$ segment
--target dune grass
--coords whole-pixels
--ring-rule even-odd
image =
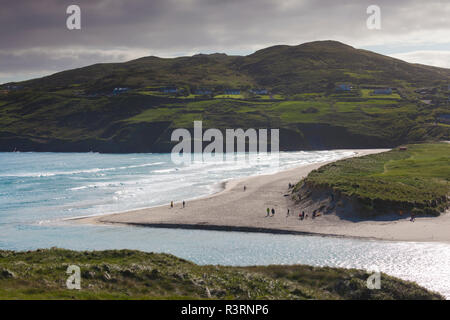
[[[429,291],[415,284],[382,274],[382,288],[378,290],[367,290],[366,281],[370,274],[362,270],[303,266],[304,265],[285,266],[232,267],[218,266],[200,266],[188,261],[166,254],[147,253],[131,250],[86,251],[80,252],[53,248],[49,249],[24,252],[0,251],[0,299],[209,299],[391,299],[443,299],[441,295]],[[66,272],[68,265],[78,265],[81,271],[81,290],[70,290],[65,286],[68,276]]]

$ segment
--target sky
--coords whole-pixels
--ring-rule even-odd
[[[139,0],[22,0],[16,1],[0,0],[0,83],[36,78],[57,72],[103,62],[122,62],[145,56],[170,57],[219,52],[234,55],[246,55],[263,48],[281,44],[296,45],[306,42],[320,40],[337,40],[358,48],[367,49],[411,62],[450,68],[450,0],[369,0]],[[81,10],[81,30],[68,30],[66,22],[70,15],[66,13],[69,5],[78,5]],[[370,15],[366,10],[371,4],[380,7],[380,29],[369,29],[366,22]]]

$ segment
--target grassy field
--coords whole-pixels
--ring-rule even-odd
[[[303,266],[304,265],[286,266],[235,267],[213,266],[200,266],[185,260],[166,254],[158,254],[127,250],[119,250],[80,252],[58,249],[46,249],[26,252],[0,251],[0,299],[444,299],[441,295],[428,291],[414,283],[405,281],[383,274],[381,277],[382,285],[380,290],[368,290],[366,284],[369,274],[362,270]],[[81,290],[68,290],[65,282],[69,276],[66,272],[69,265],[78,265],[81,271]]]
[[[294,193],[307,186],[311,188],[322,188],[332,190],[333,193],[342,197],[356,199],[362,204],[365,211],[374,214],[393,213],[401,213],[408,214],[413,212],[419,215],[440,215],[449,205],[448,197],[450,193],[450,143],[429,143],[408,145],[406,150],[395,149],[388,152],[338,161],[313,171],[303,180],[296,185]]]

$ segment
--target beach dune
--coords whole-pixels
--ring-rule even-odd
[[[304,177],[312,170],[316,169],[326,163],[318,163],[298,167],[273,174],[255,176],[243,179],[233,180],[226,183],[224,190],[216,194],[187,202],[184,209],[181,203],[174,203],[174,208],[170,208],[169,204],[162,206],[113,214],[71,219],[70,223],[87,224],[118,224],[149,227],[235,231],[277,233],[282,234],[310,234],[328,236],[353,237],[406,241],[427,241],[450,242],[450,214],[445,214],[439,217],[417,218],[415,222],[410,222],[407,216],[401,219],[385,217],[381,220],[370,220],[344,219],[333,214],[324,215],[311,220],[311,213],[308,219],[302,220],[298,219],[299,209],[291,199],[288,187],[289,183],[296,183]],[[387,150],[375,149],[368,150],[354,150],[358,157]],[[275,215],[267,217],[267,208],[275,210]],[[289,208],[290,215],[286,215]]]

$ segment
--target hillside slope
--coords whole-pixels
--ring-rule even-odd
[[[276,46],[260,50],[248,56],[228,56],[224,54],[199,55],[171,59],[147,57],[123,63],[100,64],[58,73],[47,77],[1,86],[0,101],[0,150],[132,152],[166,152],[171,150],[170,134],[174,128],[192,128],[194,120],[203,120],[205,128],[280,128],[280,146],[282,150],[372,147],[388,147],[400,144],[428,140],[450,139],[450,125],[444,119],[450,112],[449,96],[450,70],[408,63],[333,41],[320,41],[294,46]],[[393,88],[393,94],[372,94],[375,88]],[[343,84],[349,89],[341,91],[336,89]],[[114,88],[127,88],[118,93]]]
[[[362,270],[303,266],[268,266],[246,267],[200,266],[188,261],[166,254],[147,253],[129,250],[86,251],[80,252],[53,248],[24,252],[0,251],[0,299],[209,299],[242,299],[246,300],[265,299],[374,299],[378,300],[389,299],[444,299],[441,295],[427,290],[414,283],[402,280],[383,274],[381,290],[369,290],[366,285],[366,280],[371,275]],[[68,265],[78,265],[81,273],[81,290],[70,290],[66,288],[67,271]]]
[[[450,80],[450,70],[407,63],[403,61],[364,50],[359,50],[336,41],[318,41],[295,46],[279,45],[260,50],[248,56],[229,56],[225,54],[198,55],[171,59],[153,57],[146,57],[124,63],[99,64],[83,68],[61,72],[47,77],[24,82],[23,85],[28,87],[48,90],[67,87],[75,84],[92,91],[111,90],[115,87],[125,87],[136,88],[148,86],[219,86],[235,88],[249,86],[263,86],[269,90],[278,93],[300,93],[307,89],[320,93],[329,82],[345,82],[373,84],[395,87],[406,82],[418,87],[430,85],[439,80]]]

